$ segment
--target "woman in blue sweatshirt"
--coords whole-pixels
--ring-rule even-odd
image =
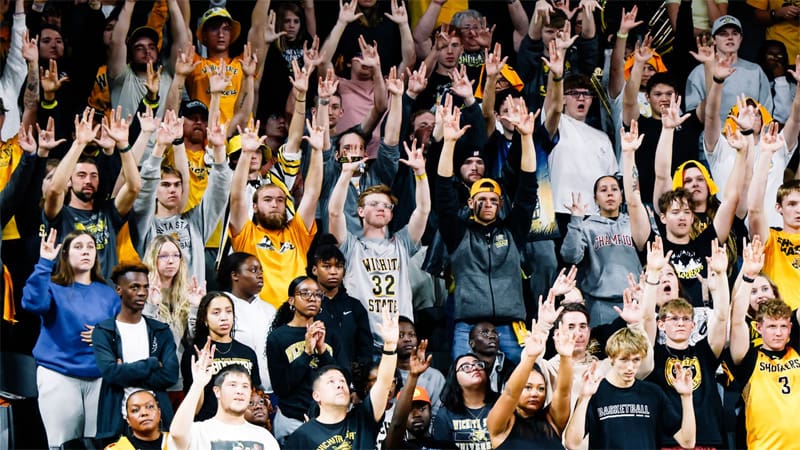
[[[121,310],[119,298],[111,287],[105,284],[100,271],[95,240],[88,231],[73,231],[66,236],[62,244],[57,244],[57,231],[51,228],[49,235],[42,239],[39,259],[23,290],[22,305],[25,310],[42,316],[40,334],[33,350],[37,365],[38,404],[47,435],[49,448],[58,447],[64,442],[83,437],[94,437],[96,432],[97,408],[101,383],[100,373],[91,346],[91,332],[95,324],[115,315]],[[57,258],[59,270],[51,276]]]

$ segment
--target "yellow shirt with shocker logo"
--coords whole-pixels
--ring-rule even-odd
[[[800,307],[800,234],[793,234],[775,229],[770,229],[770,233],[765,245],[765,255],[764,272],[778,287],[782,298],[793,310]]]
[[[10,179],[13,172],[21,160],[23,151],[19,145],[17,135],[5,142],[0,144],[0,189],[4,189]],[[8,240],[19,239],[20,237],[14,217],[12,218],[2,230],[2,240]]]

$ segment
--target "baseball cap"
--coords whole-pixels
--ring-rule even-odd
[[[725,15],[716,19],[713,23],[712,30],[711,32],[712,36],[716,35],[718,31],[722,28],[726,26],[733,26],[737,28],[740,33],[742,32],[742,26],[740,21],[736,17],[729,15]]]
[[[231,22],[232,28],[231,42],[235,42],[239,36],[241,31],[241,24],[237,21],[233,19],[227,9],[220,7],[213,7],[208,10],[201,16],[196,33],[197,39],[202,42],[202,36],[203,28],[207,21],[213,18],[223,18],[228,20]]]
[[[228,139],[226,147],[226,154],[230,156],[241,151],[242,147],[241,140],[241,135],[237,134]],[[262,144],[260,148],[263,158],[262,163],[266,163],[268,161],[272,158],[272,152],[269,146]]]
[[[129,46],[136,42],[139,38],[144,37],[151,39],[158,47],[160,40],[160,36],[158,32],[153,28],[148,26],[142,26],[135,29],[130,33],[126,42]]]
[[[185,101],[181,104],[180,111],[180,116],[185,117],[193,114],[198,113],[202,114],[205,119],[208,119],[209,112],[207,107],[202,101],[194,99],[194,100]]]
[[[494,180],[490,178],[481,178],[473,183],[470,190],[470,198],[472,198],[479,193],[486,192],[492,192],[499,196],[502,196],[502,191],[498,183]]]
[[[419,401],[427,403],[432,405],[429,395],[427,391],[424,387],[418,386],[414,388],[414,393],[412,399],[412,403]],[[401,393],[397,393],[397,398],[399,398]]]

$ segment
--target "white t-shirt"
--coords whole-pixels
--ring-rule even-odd
[[[143,360],[149,358],[149,341],[145,319],[141,318],[139,322],[135,324],[124,323],[116,319],[116,325],[120,334],[122,345],[122,360],[125,364]],[[137,387],[125,387],[125,394],[141,389]]]
[[[770,227],[783,227],[782,217],[775,209],[777,190],[783,182],[783,173],[797,146],[789,150],[785,145],[773,155],[769,169],[764,197],[764,205]],[[703,149],[711,170],[711,175],[718,187],[717,197],[721,202],[724,198],[724,190],[734,166],[737,151],[730,146],[724,136],[720,136],[713,152],[709,153],[705,146],[705,140],[703,140]],[[760,153],[760,141],[752,151],[757,155]]]
[[[602,176],[615,174],[619,171],[616,156],[611,142],[605,133],[569,116],[562,113],[558,129],[560,137],[558,142],[548,157],[551,181],[554,193],[555,212],[569,214],[569,210],[564,205],[572,205],[572,192],[580,193],[582,202],[588,205],[588,214],[595,214],[598,209],[594,201],[593,187],[596,180]]]
[[[268,450],[279,450],[280,448],[274,437],[264,428],[245,422],[233,425],[223,423],[215,418],[200,422],[194,422],[191,428],[189,450],[229,450],[233,449]],[[169,448],[177,448],[170,435]]]
[[[235,339],[253,349],[257,356],[261,381],[266,392],[272,392],[271,383],[268,370],[268,363],[266,355],[266,339],[276,311],[272,305],[257,298],[250,302],[239,298],[230,293],[225,293],[234,301],[235,319]]]

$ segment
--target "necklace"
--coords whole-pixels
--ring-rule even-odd
[[[215,343],[213,344],[217,347],[216,348],[215,354],[216,353],[223,355],[227,355],[230,351],[232,348],[233,341],[232,340],[229,344],[228,342],[228,347],[226,351],[222,351],[220,348],[220,343]]]
[[[481,408],[477,410],[477,414],[473,414],[473,409],[466,407],[465,408],[465,409],[472,419],[477,420],[483,419],[482,418],[485,409],[487,405],[484,404]]]

